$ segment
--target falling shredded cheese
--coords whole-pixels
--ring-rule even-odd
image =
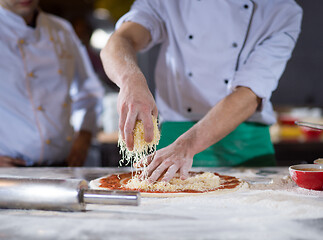
[[[215,173],[206,172],[205,173],[196,175],[188,178],[186,180],[182,180],[179,178],[174,178],[169,182],[163,182],[149,183],[148,180],[141,180],[136,176],[129,180],[127,184],[124,185],[125,188],[137,190],[152,191],[173,192],[189,190],[190,191],[199,191],[203,192],[215,189],[220,186],[220,177],[214,174]]]
[[[141,120],[137,120],[133,131],[134,137],[134,146],[132,151],[129,151],[124,140],[122,138],[119,132],[118,145],[120,148],[120,154],[122,155],[122,159],[119,162],[120,165],[127,165],[131,164],[131,167],[135,166],[136,168],[136,172],[135,177],[137,174],[137,169],[136,164],[142,165],[143,169],[142,170],[144,179],[148,178],[146,169],[147,165],[147,156],[150,154],[154,154],[155,151],[160,139],[160,131],[159,131],[157,118],[153,116],[152,117],[154,129],[154,136],[153,140],[149,143],[145,141],[144,136],[144,128],[143,124]]]
[[[157,120],[153,115],[152,117],[154,128],[154,139],[149,143],[144,140],[144,127],[142,121],[137,121],[133,132],[134,136],[134,146],[132,152],[128,149],[125,142],[122,138],[120,132],[119,135],[118,144],[122,158],[119,163],[121,165],[125,164],[126,165],[131,164],[132,173],[132,178],[123,186],[128,189],[150,191],[172,192],[183,191],[199,191],[203,192],[214,189],[220,186],[220,177],[210,172],[207,172],[190,177],[185,180],[181,180],[178,176],[167,182],[161,181],[163,182],[150,183],[148,182],[147,163],[147,156],[150,154],[154,154],[160,139],[160,134]],[[140,176],[137,165],[142,167]],[[134,174],[133,167],[136,169]]]

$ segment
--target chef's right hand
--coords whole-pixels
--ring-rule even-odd
[[[132,81],[125,86],[121,88],[118,97],[119,128],[122,138],[124,139],[127,146],[128,150],[133,151],[134,141],[133,130],[135,126],[136,120],[142,120],[144,126],[145,140],[147,142],[151,142],[154,137],[154,127],[152,119],[152,115],[157,118],[158,112],[154,99],[147,85],[146,80],[142,80],[136,81]]]
[[[21,160],[22,159],[17,159],[6,156],[0,156],[0,167],[19,167],[26,166],[26,165],[25,161]]]

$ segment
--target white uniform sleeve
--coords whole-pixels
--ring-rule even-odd
[[[99,116],[102,111],[102,99],[104,94],[104,90],[94,71],[85,47],[81,43],[72,29],[71,30],[72,38],[74,43],[74,47],[73,51],[75,55],[75,76],[72,84],[70,93],[73,102],[72,105],[72,123],[76,131],[83,130],[89,131],[93,134],[97,133],[98,126],[98,122]]]
[[[136,0],[133,4],[129,12],[120,18],[116,24],[116,30],[125,22],[129,21],[137,23],[141,25],[146,28],[150,32],[152,40],[142,51],[146,51],[155,45],[161,43],[166,37],[166,29],[163,21],[160,16],[160,11],[161,6],[160,6],[158,1],[152,0]]]
[[[276,23],[276,30],[262,41],[258,43],[254,50],[250,52],[248,57],[244,62],[240,62],[240,66],[236,72],[231,86],[233,90],[238,86],[244,86],[249,88],[259,97],[266,101],[270,99],[272,92],[276,89],[279,80],[291,55],[300,32],[302,16],[302,9],[297,7],[296,11],[288,16],[282,16],[281,19],[275,19],[280,22],[278,26]]]

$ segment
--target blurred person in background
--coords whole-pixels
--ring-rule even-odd
[[[93,70],[85,49],[77,37],[71,25],[61,18],[43,12],[38,6],[39,0],[0,0],[0,73],[1,77],[0,84],[0,166],[4,167],[25,166],[82,166],[86,159],[92,136],[96,134],[98,116],[101,110],[101,101],[104,91]]]
[[[129,11],[116,23],[116,30],[101,53],[101,58],[107,74],[120,88],[118,101],[119,123],[121,134],[130,150],[133,148],[133,130],[136,120],[142,120],[145,128],[145,138],[147,142],[153,140],[153,126],[151,115],[159,116],[161,124],[161,138],[158,150],[153,159],[149,157],[148,175],[152,183],[162,176],[164,181],[169,181],[177,171],[183,179],[187,178],[191,166],[209,167],[230,166],[266,166],[275,165],[274,149],[270,139],[269,126],[276,121],[270,98],[275,89],[295,46],[301,28],[302,10],[293,0],[213,1],[183,0],[174,1],[156,0],[136,0]],[[155,72],[156,91],[155,93],[156,103],[148,87],[146,80],[137,63],[136,52],[149,50],[157,44],[161,44],[159,56]]]

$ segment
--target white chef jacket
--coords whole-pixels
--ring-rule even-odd
[[[37,164],[50,164],[66,159],[71,147],[74,129],[70,122],[71,114],[76,112],[83,116],[79,121],[77,128],[95,133],[100,106],[100,100],[103,94],[103,89],[92,69],[85,49],[80,42],[69,23],[62,19],[40,11],[37,18],[36,28],[28,27],[22,18],[0,6],[0,122],[0,155],[24,159],[27,165]]]
[[[292,0],[154,0],[136,0],[130,11],[117,21],[116,28],[126,21],[139,23],[150,31],[152,39],[146,50],[157,44],[162,43],[155,73],[156,89],[156,101],[162,121],[184,121],[199,120],[217,103],[232,92],[235,87],[242,86],[250,88],[256,95],[262,99],[262,106],[247,121],[271,124],[275,122],[274,114],[270,100],[271,94],[275,90],[300,33],[302,9]]]

